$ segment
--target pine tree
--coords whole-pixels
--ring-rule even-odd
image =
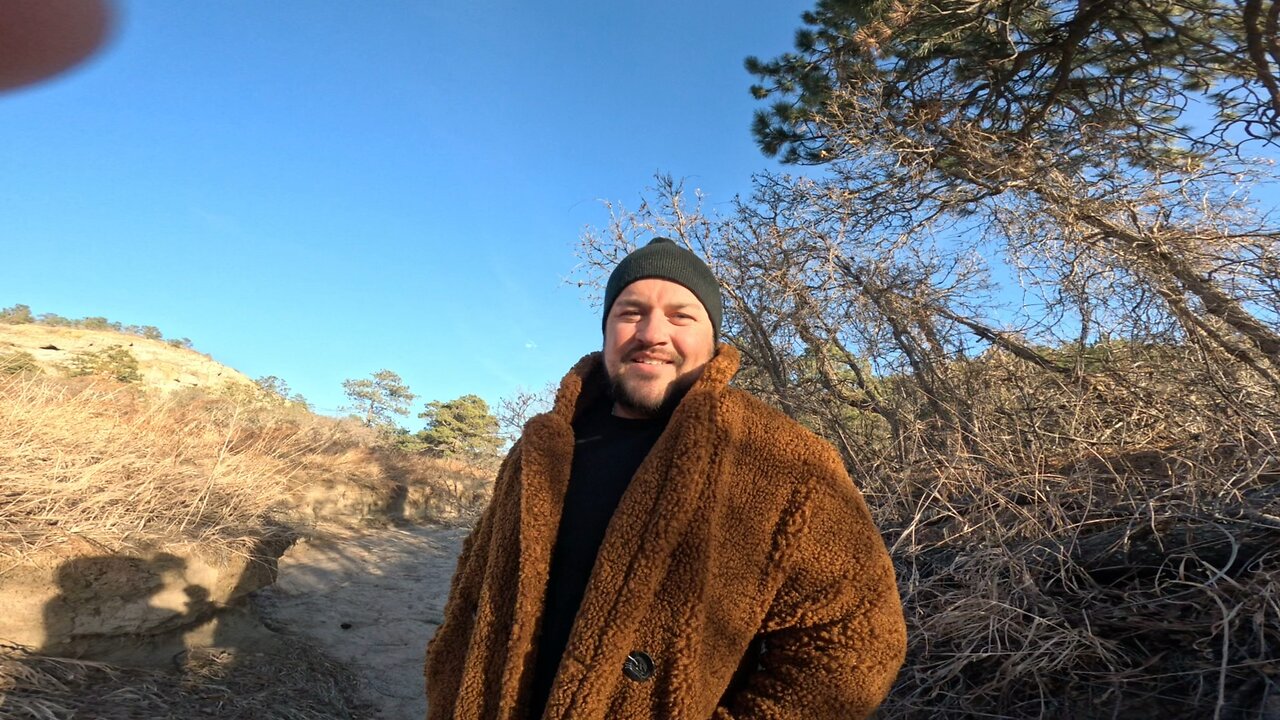
[[[466,458],[471,460],[495,457],[502,444],[498,420],[491,412],[486,402],[476,395],[468,394],[447,402],[433,401],[419,417],[426,420],[426,427],[417,434],[428,451],[441,456]]]
[[[344,392],[353,404],[352,408],[366,426],[387,429],[394,425],[393,415],[408,415],[411,403],[417,397],[409,389],[398,374],[390,370],[384,369],[373,373],[370,379],[349,379],[343,381]]]

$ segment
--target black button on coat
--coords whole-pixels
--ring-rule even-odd
[[[626,676],[632,680],[639,682],[647,681],[653,674],[655,666],[651,657],[643,651],[632,651],[623,663],[623,671]]]

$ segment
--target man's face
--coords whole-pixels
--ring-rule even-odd
[[[713,325],[704,307],[693,293],[682,285],[662,279],[649,278],[637,281],[625,287],[613,304],[605,323],[604,362],[614,393],[614,415],[628,418],[652,417],[670,408],[697,379],[715,351]]]

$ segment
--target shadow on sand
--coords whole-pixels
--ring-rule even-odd
[[[276,577],[275,555],[282,551],[280,537],[268,537],[247,550],[253,557],[227,589],[228,578],[218,580],[218,588],[189,580],[194,570],[186,559],[165,552],[148,557],[125,554],[72,557],[58,566],[54,574],[58,592],[43,608],[46,642],[37,650],[0,644],[0,720],[39,717],[61,720],[169,717],[349,720],[370,716],[370,709],[358,701],[355,674],[298,639],[273,633],[260,624],[249,605],[249,591]],[[232,598],[225,607],[216,600]]]

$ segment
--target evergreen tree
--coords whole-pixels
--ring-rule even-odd
[[[1162,3],[1023,1],[1005,0],[963,4],[902,0],[821,0],[801,17],[806,25],[795,34],[795,51],[767,61],[748,57],[745,68],[760,79],[752,94],[776,102],[756,115],[754,131],[762,150],[787,162],[828,162],[851,150],[834,126],[850,112],[861,113],[871,105],[883,121],[913,128],[937,142],[938,162],[945,157],[949,133],[958,128],[981,130],[994,142],[1050,140],[1075,162],[1088,163],[1093,141],[1102,134],[1141,166],[1231,149],[1230,130],[1235,126],[1254,138],[1274,139],[1280,130],[1280,88],[1276,76],[1278,57],[1274,7],[1264,12],[1260,2],[1241,3],[1218,0],[1174,0]],[[1217,122],[1201,134],[1193,136],[1186,123],[1189,109],[1208,108]]]
[[[948,274],[944,263],[969,264],[968,258],[1003,257],[1019,271],[1021,284],[1043,287],[1044,301],[1079,317],[1078,342],[1087,345],[1101,338],[1101,323],[1119,317],[1132,326],[1111,329],[1137,337],[1161,326],[1153,317],[1165,317],[1183,339],[1209,349],[1216,362],[1238,366],[1280,391],[1280,293],[1276,293],[1280,229],[1246,190],[1266,172],[1242,156],[1247,138],[1273,143],[1280,137],[1280,51],[1276,27],[1280,5],[1193,0],[1152,3],[995,0],[989,3],[942,4],[917,0],[820,0],[796,36],[796,51],[768,61],[748,57],[746,68],[761,80],[751,91],[774,104],[756,114],[754,130],[760,149],[787,162],[827,164],[827,176],[815,182],[766,176],[760,197],[785,196],[786,223],[805,211],[815,218],[843,218],[823,235],[888,246],[899,239],[909,252],[891,248],[857,257],[844,239],[831,258],[835,279],[866,296],[876,309],[902,317],[925,310],[946,322],[930,328],[911,322],[893,329],[894,340],[918,361],[936,345],[936,328],[957,325],[1037,365],[1053,367],[988,320],[968,318],[965,309],[911,301]],[[919,280],[903,284],[890,276],[920,271]],[[935,373],[922,361],[915,364],[925,378]],[[886,274],[867,271],[891,259]],[[1070,329],[1051,324],[1050,331],[1064,335]]]
[[[447,402],[433,401],[419,417],[426,420],[426,427],[418,434],[427,450],[437,455],[475,459],[495,456],[502,445],[502,439],[499,433],[499,421],[491,412],[486,402],[476,395],[468,394]]]
[[[375,372],[369,379],[349,379],[343,381],[344,392],[351,401],[353,410],[366,426],[388,429],[394,425],[393,415],[408,415],[411,403],[417,397],[409,389],[398,374],[386,369]]]

